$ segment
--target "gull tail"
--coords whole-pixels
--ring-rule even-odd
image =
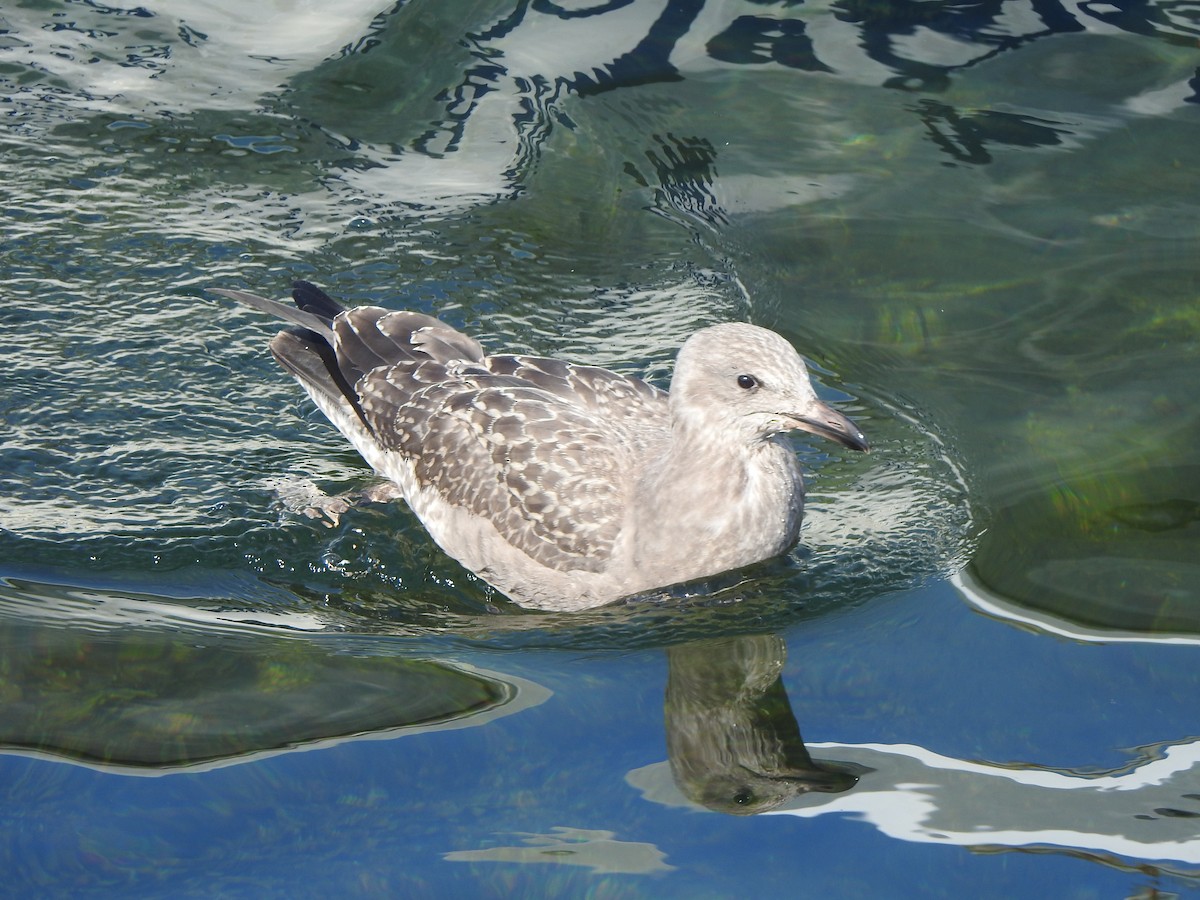
[[[293,294],[295,306],[261,297],[246,291],[212,288],[210,292],[227,297],[254,309],[264,312],[316,333],[329,343],[333,344],[332,320],[344,309],[317,287],[307,282],[296,281]]]
[[[338,359],[333,321],[345,309],[320,289],[304,280],[293,284],[293,306],[243,291],[213,288],[211,292],[227,297],[253,309],[267,313],[297,326],[280,331],[270,342],[270,350],[280,364],[299,381],[317,404],[344,434],[365,429],[367,434],[372,433],[348,374],[356,380],[361,373],[350,369],[348,373]]]

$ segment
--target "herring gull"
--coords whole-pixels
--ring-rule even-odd
[[[391,481],[443,551],[523,607],[578,611],[683,582],[696,581],[783,554],[797,542],[805,493],[798,459],[783,434],[796,428],[831,439],[853,450],[867,450],[867,439],[851,420],[817,398],[801,357],[781,335],[746,323],[719,324],[694,332],[679,350],[669,392],[602,368],[522,355],[487,355],[478,341],[425,314],[367,306],[345,309],[312,284],[295,282],[294,306],[236,290],[213,291],[293,324],[271,339],[270,351],[377,473]]]

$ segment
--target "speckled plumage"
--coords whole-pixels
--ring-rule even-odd
[[[477,342],[427,315],[366,307],[345,310],[312,285],[298,281],[292,306],[238,291],[217,292],[295,324],[272,339],[271,351],[378,473],[392,480],[442,549],[522,605],[545,609],[584,609],[663,586],[710,576],[785,552],[798,537],[804,490],[795,456],[778,434],[798,427],[833,438],[855,449],[867,449],[862,435],[846,418],[817,400],[802,362],[791,346],[774,332],[744,324],[719,325],[699,331],[681,349],[670,395],[642,381],[600,368],[526,356],[487,356]]]

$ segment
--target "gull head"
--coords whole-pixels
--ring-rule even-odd
[[[730,323],[707,327],[693,334],[680,349],[670,389],[670,402],[674,423],[686,429],[721,430],[753,444],[789,430],[803,430],[832,440],[860,452],[869,449],[864,435],[851,420],[819,399],[814,391],[805,364],[791,344],[775,332],[745,323]]]

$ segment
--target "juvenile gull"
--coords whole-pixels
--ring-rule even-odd
[[[294,324],[272,338],[269,349],[376,471],[392,481],[441,549],[522,606],[548,610],[582,610],[664,586],[701,579],[784,553],[797,541],[805,496],[799,463],[782,433],[798,429],[821,435],[856,450],[867,450],[866,438],[848,418],[817,399],[801,357],[781,335],[746,323],[719,324],[693,333],[678,354],[669,394],[643,381],[596,367],[518,355],[487,356],[478,342],[428,315],[366,306],[346,310],[309,282],[294,283],[294,306],[233,289],[213,291]]]

